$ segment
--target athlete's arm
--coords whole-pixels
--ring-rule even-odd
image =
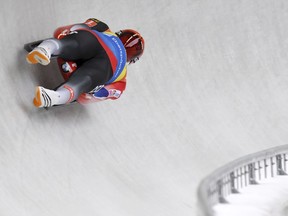
[[[109,29],[108,25],[101,21],[97,19],[93,18],[90,18],[83,23],[79,23],[66,26],[63,26],[56,29],[54,33],[54,38],[60,39],[64,37],[69,34],[73,33],[79,29],[86,29],[84,28],[95,30],[101,32],[108,31]]]
[[[90,29],[95,30],[101,32],[103,32],[109,30],[109,28],[107,24],[97,19],[93,18],[89,18],[85,23],[86,25],[90,27]]]
[[[114,100],[120,98],[120,97],[125,89],[126,87],[126,78],[125,80],[119,81],[105,86],[98,91],[96,92],[94,92],[94,97],[95,97],[101,100],[111,99]]]
[[[123,80],[119,81],[102,87],[102,89],[100,86],[100,89],[96,90],[96,88],[94,92],[86,93],[84,93],[79,96],[77,100],[80,104],[85,104],[95,102],[103,101],[108,99],[113,100],[115,100],[119,98],[122,94],[126,87],[126,79]]]

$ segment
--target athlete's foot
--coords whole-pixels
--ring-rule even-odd
[[[57,104],[59,100],[60,94],[57,92],[52,90],[46,89],[40,86],[38,86],[37,88],[36,86],[35,97],[33,101],[33,103],[36,107],[40,108],[43,107],[50,107]]]
[[[40,47],[37,47],[33,49],[26,57],[27,62],[31,64],[35,64],[39,63],[43,65],[48,65],[50,62],[50,56],[51,56],[44,48]]]

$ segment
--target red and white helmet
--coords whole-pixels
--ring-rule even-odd
[[[130,29],[124,29],[126,30],[121,30],[118,32],[116,32],[116,33],[122,42],[126,50],[127,56],[127,61],[129,64],[134,63],[139,60],[139,58],[143,55],[144,49],[144,43],[145,43],[143,38],[137,31]]]

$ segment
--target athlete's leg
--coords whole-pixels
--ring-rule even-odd
[[[110,62],[107,58],[96,58],[96,57],[86,62],[76,71],[74,73],[66,83],[59,87],[56,91],[62,96],[59,102],[62,104],[71,102],[77,99],[82,93],[86,93],[91,91],[97,86],[105,84],[112,76],[112,70]]]
[[[53,37],[59,39],[61,39],[66,36],[79,29],[89,29],[91,28],[87,25],[83,23],[78,23],[80,24],[75,24],[71,25],[58,27],[54,32]]]
[[[112,69],[108,58],[93,58],[84,63],[79,69],[77,69],[67,82],[62,85],[55,91],[44,88],[40,86],[36,88],[36,94],[34,100],[34,105],[37,107],[49,107],[55,105],[59,105],[69,103],[78,99],[79,95],[85,92],[89,92],[95,88],[96,86],[105,84],[112,76]]]
[[[60,40],[61,44],[61,49],[59,53],[59,57],[73,61],[78,60],[87,60],[92,58],[95,56],[100,56],[104,54],[102,53],[105,53],[104,49],[98,41],[96,37],[90,31],[82,30],[81,30],[77,32],[79,33],[72,34],[67,36]]]
[[[48,39],[44,41],[32,51],[28,54],[26,58],[29,63],[34,64],[39,63],[43,65],[46,65],[50,63],[50,59],[52,54],[60,57],[64,59],[75,60],[84,60],[89,59],[104,51],[100,44],[94,35],[89,31],[81,30],[76,33],[68,35],[63,38],[59,40],[54,38]]]

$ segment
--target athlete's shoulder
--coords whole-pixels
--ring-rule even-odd
[[[90,18],[86,20],[85,23],[87,25],[93,30],[95,30],[99,32],[102,32],[109,31],[109,26],[105,23],[95,18]]]

